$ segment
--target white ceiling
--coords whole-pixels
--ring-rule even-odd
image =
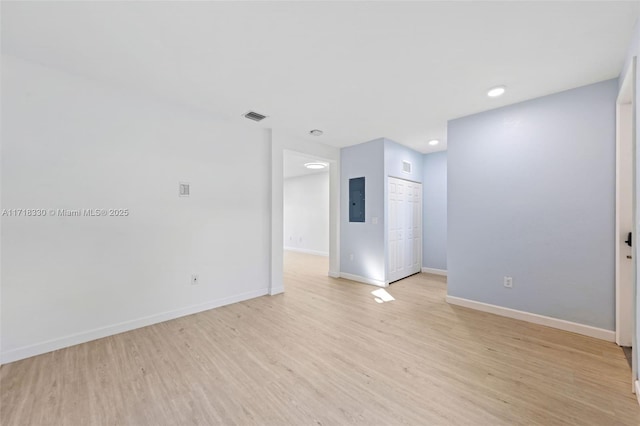
[[[276,128],[307,139],[310,129],[323,129],[324,136],[312,140],[342,147],[384,136],[422,152],[446,149],[446,120],[618,76],[622,64],[640,2],[605,2],[260,2],[43,2],[2,2],[2,52],[157,96],[212,114],[239,120],[250,109],[270,116],[258,126]],[[485,95],[488,87],[504,83],[509,89],[502,98],[490,99]],[[444,141],[434,148],[426,144],[432,137]]]
[[[328,173],[329,169],[329,162],[321,158],[309,156],[304,154],[288,150],[284,150],[283,167],[284,179],[288,178],[320,173]],[[303,165],[310,162],[321,162],[327,164],[327,168],[319,170],[308,169]]]

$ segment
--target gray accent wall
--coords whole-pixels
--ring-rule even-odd
[[[423,267],[443,270],[447,270],[447,151],[423,155]]]
[[[391,176],[416,182],[423,182],[423,154],[385,138],[381,138],[369,142],[341,149],[341,219],[340,240],[341,272],[376,281],[381,284],[387,281],[386,270],[387,262],[386,249],[387,233],[386,220],[387,177]],[[365,177],[365,223],[349,222],[349,178]],[[411,162],[411,171],[407,172],[403,170],[403,161]]]
[[[614,225],[615,189],[615,104],[619,82],[614,79],[454,120],[448,122],[448,294],[454,296],[607,329],[614,330]],[[503,287],[503,276],[513,276],[513,289]]]
[[[384,156],[385,180],[386,184],[386,177],[390,176],[416,182],[422,182],[423,176],[423,154],[405,146],[399,144],[389,139],[384,139]],[[404,172],[402,166],[404,161],[411,163],[411,172]]]
[[[341,149],[341,178],[340,262],[341,272],[351,274],[381,282],[385,280],[384,201],[384,138]],[[365,222],[349,223],[349,178],[365,177]],[[378,222],[374,224],[372,218],[376,218]]]

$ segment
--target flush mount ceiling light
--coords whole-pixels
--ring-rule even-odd
[[[305,163],[304,166],[309,169],[316,170],[323,169],[327,167],[328,166],[324,163],[318,162],[312,162],[308,163]]]
[[[323,135],[323,131],[318,129],[314,129],[310,131],[309,134],[315,136],[319,136]]]
[[[429,145],[434,146],[438,144],[440,140],[434,139],[428,142]]]
[[[488,96],[493,98],[498,97],[504,94],[506,90],[506,86],[498,86],[491,88],[487,93]]]

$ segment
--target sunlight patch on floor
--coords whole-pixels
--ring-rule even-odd
[[[375,301],[378,303],[388,302],[396,300],[395,299],[395,298],[389,294],[386,290],[381,288],[382,289],[375,290],[371,292],[375,297]]]

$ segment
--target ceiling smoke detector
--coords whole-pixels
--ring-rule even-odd
[[[257,122],[261,121],[266,118],[268,117],[266,116],[253,111],[250,111],[245,114],[244,113],[244,117]]]
[[[310,131],[309,134],[315,136],[319,136],[323,135],[323,131],[318,129],[314,129]]]

